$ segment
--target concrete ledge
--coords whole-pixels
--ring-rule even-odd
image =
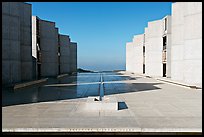
[[[43,79],[27,82],[14,85],[14,90],[17,89],[22,88],[36,84],[43,83],[41,82],[45,82],[49,79],[47,78]]]
[[[56,79],[61,78],[69,75],[67,74],[60,74],[62,75],[58,75],[57,77],[58,78]]]

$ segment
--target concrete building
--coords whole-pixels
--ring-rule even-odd
[[[169,16],[166,16],[160,20],[152,21],[153,22],[148,22],[148,26],[145,30],[145,74],[152,76],[158,76],[167,77],[171,77],[171,16],[167,15]]]
[[[178,2],[172,4],[172,42],[171,63],[171,78],[174,80],[181,81],[191,85],[195,85],[201,87],[202,87],[202,2]]]
[[[77,72],[77,43],[74,42],[70,42],[70,56],[71,60],[70,61],[70,71],[73,72]]]
[[[202,2],[178,2],[172,4],[172,16],[165,16],[163,19],[150,22],[148,22],[148,25],[145,29],[145,74],[151,76],[155,76],[171,78],[171,80],[183,83],[184,84],[202,87]],[[136,68],[136,66],[142,59],[136,59],[138,63],[135,63],[135,58],[143,52],[138,53],[134,48],[133,43],[141,43],[140,42],[126,43],[126,71],[137,72],[138,65]]]
[[[72,72],[70,71],[71,69],[71,62],[70,47],[70,40],[69,36],[65,35],[61,35],[60,33],[59,38],[59,48],[60,54],[59,58],[60,56],[59,62],[60,60],[59,65],[60,74],[68,73]]]
[[[8,85],[17,83],[19,82],[32,80],[33,77],[32,72],[32,58],[31,53],[32,55],[31,32],[31,5],[26,3],[20,2],[2,2],[2,84],[8,84]]]
[[[36,16],[32,16],[32,56],[35,58],[36,62],[35,73],[37,78],[46,77],[50,77],[57,76],[59,72],[59,68],[58,63],[59,65],[58,58],[58,30],[55,26],[55,22],[54,22],[43,20]]]

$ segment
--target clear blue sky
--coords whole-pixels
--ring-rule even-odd
[[[38,16],[42,19],[56,22],[56,26],[59,27],[59,33],[69,35],[72,41],[78,43],[78,66],[85,69],[98,70],[108,70],[125,69],[125,46],[126,42],[131,42],[134,35],[135,35],[144,33],[144,29],[147,25],[148,21],[160,19],[167,15],[171,15],[171,2],[27,2],[32,4],[32,14]]]

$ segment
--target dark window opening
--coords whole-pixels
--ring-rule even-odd
[[[166,64],[163,64],[163,77],[166,77]]]
[[[166,48],[167,43],[167,39],[165,35],[163,38],[163,50],[167,49]]]

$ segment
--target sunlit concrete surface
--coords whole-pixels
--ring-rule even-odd
[[[99,95],[100,73],[81,73],[74,76],[68,76],[58,79],[50,79],[44,84],[33,87],[26,88],[14,91],[2,88],[2,130],[5,131],[61,131],[65,132],[86,131],[106,131],[147,132],[202,132],[202,90],[198,89],[192,89],[156,80],[151,78],[147,78],[139,75],[134,75],[122,72],[122,73],[111,72],[107,73],[102,73],[103,77],[105,97],[113,97],[117,99],[118,105],[118,110],[109,111],[100,111],[102,110],[90,111],[84,110],[88,97]]]

